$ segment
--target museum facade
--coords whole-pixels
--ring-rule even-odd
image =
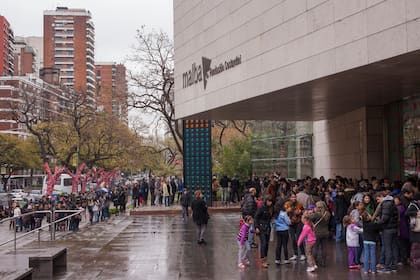
[[[182,119],[192,119],[308,121],[313,122],[312,132],[313,174],[308,175],[331,177],[337,175],[355,177],[388,176],[395,179],[420,172],[420,96],[420,25],[420,1],[416,0],[223,0],[206,1],[186,0],[174,0],[175,90],[175,107],[176,117]]]

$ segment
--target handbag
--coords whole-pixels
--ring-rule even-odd
[[[316,228],[316,227],[322,220],[323,219],[324,219],[327,213],[326,211],[321,218],[314,224],[314,228]]]
[[[410,227],[411,231],[416,232],[420,232],[420,210],[418,206],[414,203],[410,203],[409,208],[411,205],[414,206],[417,210],[417,215],[415,216],[410,216]]]

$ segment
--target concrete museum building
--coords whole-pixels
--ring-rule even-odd
[[[313,121],[313,176],[324,176],[328,178],[337,175],[355,177],[386,176],[395,179],[418,173],[420,169],[420,0],[414,0],[204,0],[174,0],[175,86],[175,109],[177,118],[189,119]]]

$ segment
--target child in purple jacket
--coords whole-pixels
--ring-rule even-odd
[[[245,268],[245,265],[249,265],[250,263],[248,258],[247,255],[250,250],[248,239],[249,228],[253,222],[253,220],[252,216],[246,216],[237,236],[237,241],[239,249],[238,252],[238,267],[241,269]]]

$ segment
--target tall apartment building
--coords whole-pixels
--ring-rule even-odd
[[[20,36],[15,36],[15,52],[16,50],[16,46],[19,42],[23,42],[27,44],[26,45],[31,47],[34,51],[36,56],[35,63],[35,69],[34,76],[38,77],[39,75],[39,70],[44,67],[43,66],[43,37],[39,36],[30,36],[26,37]]]
[[[15,119],[15,112],[19,111],[21,107],[25,108],[30,105],[31,110],[30,115],[40,121],[51,120],[60,120],[64,115],[66,109],[69,105],[70,95],[73,94],[69,89],[48,83],[40,79],[32,77],[18,77],[0,77],[0,133],[4,133],[17,135],[21,137],[25,137],[29,135],[24,124],[17,123]]]
[[[15,39],[14,48],[14,76],[24,76],[28,74],[38,76],[38,70],[36,61],[37,59],[37,54],[35,49],[31,46],[27,44],[23,41]]]
[[[13,45],[14,41],[14,35],[9,23],[5,17],[0,15],[0,76],[6,76],[13,75],[14,67]]]
[[[117,64],[113,62],[104,62],[95,64],[96,69],[97,85],[97,103],[99,109],[118,117],[123,122],[127,124],[128,123],[127,108],[127,91],[126,69],[123,64]]]
[[[91,13],[83,9],[70,9],[66,7],[57,7],[56,10],[52,10],[44,11],[44,68],[56,68],[60,69],[60,79],[62,84],[71,88],[78,94],[86,94],[88,101],[91,105],[95,104],[95,96],[96,92],[95,87],[94,44],[94,26],[91,20]]]

